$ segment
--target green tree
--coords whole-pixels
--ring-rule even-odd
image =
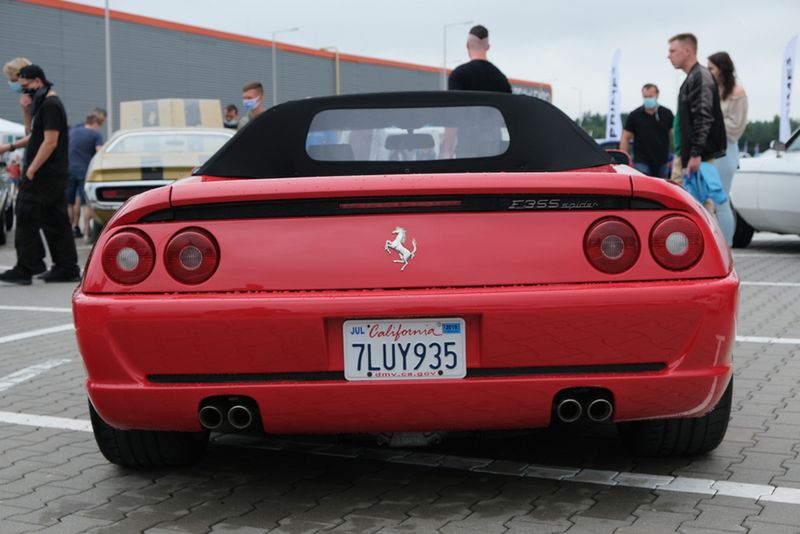
[[[740,150],[746,150],[752,154],[757,147],[762,151],[769,147],[770,142],[778,138],[779,124],[779,118],[777,114],[771,121],[749,121],[739,143]],[[601,113],[585,112],[580,120],[576,120],[589,135],[596,139],[602,139],[605,135],[605,129],[606,115]],[[800,125],[800,120],[792,119],[790,128],[793,133]],[[622,114],[623,125],[627,118],[627,114]]]
[[[762,151],[767,149],[771,141],[778,139],[779,125],[779,116],[775,115],[771,121],[749,121],[743,134],[739,142],[740,149],[746,150],[752,154],[757,146]],[[796,120],[790,120],[790,129],[793,133],[800,125],[800,121]]]

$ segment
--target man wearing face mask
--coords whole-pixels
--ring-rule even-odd
[[[246,84],[243,88],[243,115],[239,121],[238,128],[240,129],[257,116],[264,111],[263,104],[264,94],[263,85],[259,81],[254,81]]]
[[[30,286],[32,275],[45,270],[44,260],[45,252],[39,234],[41,229],[44,233],[55,265],[41,277],[47,282],[79,281],[80,271],[77,262],[77,253],[68,216],[64,192],[68,176],[68,141],[67,118],[62,102],[53,90],[42,69],[36,65],[29,65],[20,69],[18,80],[24,92],[30,96],[31,102],[24,112],[26,128],[30,129],[30,136],[22,141],[27,145],[21,182],[16,204],[17,222],[15,237],[17,260],[15,267],[0,274],[0,281]]]
[[[18,73],[20,69],[31,64],[29,59],[22,57],[17,57],[7,62],[3,67],[3,72],[7,80],[10,90],[21,95],[20,99],[20,103],[24,117],[27,108],[30,104],[30,97],[25,94],[19,81]],[[0,154],[25,146],[27,142],[27,135],[29,132],[29,127],[26,126],[26,137],[16,141],[14,145],[10,144],[6,145],[0,145]]]
[[[630,141],[634,139],[633,154],[634,168],[647,175],[662,178],[668,178],[668,164],[669,142],[672,135],[673,113],[667,108],[659,105],[658,100],[659,90],[655,84],[647,83],[642,88],[643,105],[632,111],[626,120],[620,144],[620,149],[630,154]]]

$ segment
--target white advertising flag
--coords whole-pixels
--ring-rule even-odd
[[[796,34],[789,42],[786,47],[782,67],[782,79],[781,92],[780,113],[779,140],[783,142],[787,142],[791,134],[790,119],[790,104],[793,75],[798,36]]]
[[[619,80],[619,62],[621,54],[621,49],[616,49],[613,55],[610,78],[609,93],[609,104],[606,122],[606,127],[605,138],[608,140],[620,140],[622,131],[621,116],[621,102]]]

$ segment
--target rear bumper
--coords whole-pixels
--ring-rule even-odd
[[[166,295],[103,295],[76,293],[74,303],[78,342],[89,376],[87,384],[91,400],[103,419],[118,428],[200,430],[197,414],[201,402],[209,396],[242,395],[256,400],[267,433],[371,432],[542,427],[549,425],[554,397],[563,389],[581,387],[606,388],[614,398],[614,421],[703,415],[712,409],[722,395],[732,374],[730,354],[735,335],[738,278],[734,272],[722,279],[668,282],[399,291]],[[465,317],[467,332],[467,379],[434,381],[346,382],[342,372],[342,322],[355,317]],[[487,376],[489,368],[504,376]]]

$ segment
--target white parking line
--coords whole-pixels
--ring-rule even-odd
[[[748,281],[741,281],[739,285],[746,286],[759,286],[782,287],[800,287],[800,283],[786,282],[770,282]]]
[[[16,306],[0,305],[0,311],[29,311],[42,312],[65,313],[71,313],[73,309],[66,307],[62,308],[58,307],[47,307],[25,306]]]
[[[295,453],[342,457],[357,459],[363,457],[372,461],[381,458],[386,462],[444,468],[499,475],[578,482],[609,486],[631,487],[665,491],[697,493],[744,498],[758,502],[773,502],[800,504],[800,489],[796,488],[674,476],[563,467],[479,458],[475,458],[393,449],[374,449],[307,442],[296,442],[265,438],[253,438],[232,435],[216,441],[223,444],[249,448],[286,451]],[[85,420],[7,412],[0,412],[0,423],[86,432],[91,432],[91,423]]]
[[[3,391],[32,378],[51,369],[71,361],[70,359],[60,359],[56,360],[49,360],[39,364],[34,365],[12,373],[0,378],[0,391]]]
[[[44,335],[72,330],[74,330],[73,323],[46,328],[0,337],[0,344],[36,337]]]
[[[58,417],[35,415],[0,411],[0,423],[4,423],[28,426],[79,431],[86,432],[92,432],[91,423],[85,420],[73,419]]]
[[[736,342],[755,343],[777,344],[800,345],[800,338],[783,338],[769,337],[747,336],[736,336]]]
[[[768,253],[738,253],[734,252],[733,256],[734,260],[738,258],[780,258],[793,259],[796,257],[791,253],[784,252]]]

